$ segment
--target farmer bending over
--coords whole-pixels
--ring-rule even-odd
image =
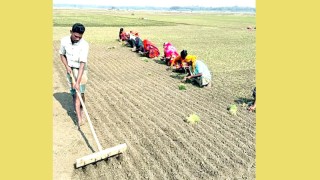
[[[164,56],[160,59],[163,60],[164,60],[168,66],[170,66],[173,60],[178,56],[179,56],[179,55],[175,47],[169,42],[165,42],[163,45],[164,52]]]
[[[189,79],[194,79],[198,83],[200,87],[211,87],[211,74],[208,68],[201,60],[197,60],[196,57],[196,56],[191,55],[187,55],[185,59],[185,61],[190,67],[191,65],[190,73],[181,81],[184,82]]]
[[[61,60],[65,67],[67,72],[67,78],[70,84],[71,89],[70,91],[73,97],[73,101],[75,110],[77,115],[78,122],[78,126],[84,124],[84,121],[82,119],[82,107],[79,98],[76,93],[77,89],[81,94],[83,101],[85,100],[84,94],[85,90],[85,85],[87,81],[87,59],[88,55],[89,47],[88,43],[82,38],[83,34],[85,31],[85,27],[79,23],[75,23],[70,31],[71,36],[67,36],[61,39],[61,44],[59,52]],[[75,79],[75,84],[72,83],[72,80],[70,75],[72,72]]]
[[[126,33],[123,28],[120,28],[119,35],[119,39],[118,40],[119,42],[124,41],[126,41],[128,39],[128,35],[130,35]]]
[[[149,40],[145,39],[143,41],[143,47],[142,51],[139,51],[140,54],[145,56],[149,58],[154,58],[159,56],[160,54],[159,49],[155,46],[156,45]]]
[[[135,33],[135,37],[133,41],[131,38],[131,43],[129,43],[133,45],[132,51],[135,52],[139,52],[139,51],[143,52],[144,50],[143,43],[141,39],[142,38],[140,38],[138,33]]]
[[[185,59],[187,55],[188,55],[187,50],[182,50],[178,56],[172,59],[172,61],[170,63],[170,67],[166,69],[168,70],[172,69],[176,71],[177,72],[179,72],[191,74],[189,69],[190,69],[189,65],[186,63]],[[173,68],[174,67],[176,68]]]

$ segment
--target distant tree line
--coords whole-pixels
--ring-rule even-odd
[[[170,11],[207,11],[228,12],[242,12],[255,13],[256,9],[255,8],[247,7],[240,7],[236,6],[230,7],[210,7],[190,6],[185,7],[181,6],[164,7],[140,6],[123,6],[119,7],[111,6],[91,5],[87,5],[69,4],[56,4],[55,3],[54,8],[70,8],[91,9],[100,9],[121,10],[149,10]]]
[[[209,7],[191,6],[185,7],[177,6],[173,6],[169,8],[169,10],[176,11],[212,11],[227,12],[225,11],[232,12],[255,12],[255,8],[245,7],[231,6],[233,7]]]

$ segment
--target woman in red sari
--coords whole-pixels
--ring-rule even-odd
[[[143,55],[144,53],[147,57],[152,58],[158,57],[160,54],[159,49],[150,41],[146,39],[144,40],[143,41],[144,50]]]

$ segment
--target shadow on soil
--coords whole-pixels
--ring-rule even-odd
[[[59,100],[59,102],[62,106],[67,112],[67,113],[71,118],[75,126],[76,124],[77,126],[77,118],[75,113],[74,112],[73,102],[72,97],[70,93],[62,92],[56,92],[58,93],[54,93],[54,95],[53,95],[58,102]]]
[[[238,99],[234,100],[234,102],[243,107],[249,108],[252,104],[253,106],[254,100],[253,98],[246,98],[238,97]],[[252,111],[255,112],[256,112],[256,108],[255,110]]]
[[[159,59],[153,59],[154,62],[160,64],[166,65],[166,62]]]
[[[252,103],[253,104],[254,99],[250,99],[241,97],[238,97],[238,99],[234,100],[235,103],[240,104],[240,105],[244,103],[248,105],[249,107]]]
[[[76,124],[77,126],[77,118],[75,113],[74,111],[73,104],[72,100],[73,101],[72,97],[70,93],[62,92],[57,92],[59,93],[54,93],[54,95],[53,95],[55,98],[62,106],[67,112],[67,113],[71,118],[75,126]],[[89,143],[89,142],[85,135],[80,128],[79,126],[78,129],[80,133],[85,141],[87,145],[93,153],[95,152],[92,147]]]
[[[189,80],[191,79],[185,80],[187,81],[183,83],[183,82],[180,81],[187,75],[185,73],[181,72],[179,73],[178,73],[170,75],[170,77],[174,78],[179,80],[179,83],[184,84],[192,84],[194,87],[201,88],[203,87],[200,87],[198,83],[194,80]]]
[[[171,74],[170,77],[177,79],[181,81],[186,75],[185,74],[181,74],[175,73],[177,74]]]

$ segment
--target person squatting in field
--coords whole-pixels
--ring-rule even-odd
[[[74,106],[77,116],[78,122],[78,126],[85,124],[82,117],[82,107],[79,98],[76,93],[76,90],[80,92],[82,97],[83,101],[85,101],[85,95],[84,97],[85,87],[88,79],[87,74],[88,73],[87,66],[89,48],[89,44],[82,37],[85,31],[85,26],[79,23],[75,23],[70,31],[70,36],[63,37],[61,40],[60,51],[59,49],[60,58],[66,69],[67,73],[67,78],[69,82],[71,95],[73,96],[73,102]],[[72,80],[70,75],[72,72],[75,79],[75,84],[72,83]]]
[[[144,39],[143,42],[143,51],[138,52],[140,53],[140,54],[150,58],[154,58],[159,56],[160,54],[159,49],[150,41],[146,39]]]
[[[132,51],[135,52],[139,52],[139,51],[143,52],[144,50],[143,43],[140,37],[139,36],[138,32],[137,31],[134,35],[134,39],[133,37],[132,39],[130,35],[129,44],[132,45]]]
[[[201,60],[197,60],[196,57],[196,56],[191,55],[187,55],[185,59],[185,62],[190,66],[191,66],[190,72],[187,76],[183,78],[182,82],[186,82],[186,80],[193,80],[193,79],[198,83],[200,87],[211,87],[211,74],[208,68]]]
[[[253,95],[254,100],[253,104],[247,109],[250,111],[254,111],[256,108],[256,86],[253,90],[252,97]]]
[[[168,65],[166,66],[170,66],[174,58],[175,59],[178,55],[179,57],[179,55],[175,47],[169,42],[165,42],[163,45],[164,51],[164,56],[160,59],[166,62],[165,63]]]
[[[175,70],[177,72],[185,72],[189,74],[191,74],[189,65],[187,64],[185,60],[187,56],[188,55],[187,50],[182,50],[178,56],[174,58],[171,62],[170,67],[169,69],[173,69],[174,65],[175,67],[174,71]]]
[[[119,42],[123,41],[127,41],[129,34],[130,33],[125,32],[123,28],[120,28],[119,35]]]
[[[134,46],[135,39],[135,35],[134,34],[136,33],[131,30],[127,35],[127,41],[126,39],[128,46],[129,44],[129,47],[133,48]]]

